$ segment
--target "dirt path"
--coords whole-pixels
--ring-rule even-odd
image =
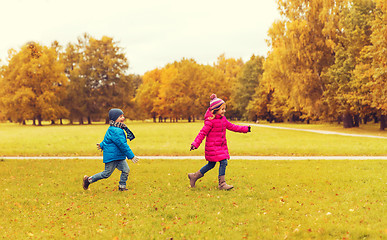
[[[231,156],[231,160],[387,160],[387,156]],[[14,156],[16,157],[0,157],[0,160],[31,160],[33,159],[40,160],[61,159],[59,160],[76,159],[83,159],[98,160],[102,160],[102,156],[70,156],[66,157],[62,156],[34,157],[20,157]],[[141,159],[145,159],[150,160],[154,159],[169,160],[204,160],[204,156],[137,156]]]

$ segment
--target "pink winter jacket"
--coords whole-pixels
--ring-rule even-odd
[[[199,147],[205,137],[206,137],[205,150],[205,160],[212,162],[218,162],[222,160],[230,158],[227,145],[226,134],[226,129],[236,132],[248,133],[248,126],[240,126],[230,123],[226,118],[219,115],[216,115],[214,119],[209,119],[213,115],[208,109],[205,115],[204,125],[197,136],[192,144],[195,148]]]

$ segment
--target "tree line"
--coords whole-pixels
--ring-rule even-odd
[[[152,118],[156,121],[177,121],[182,118],[191,121],[202,117],[209,104],[209,97],[213,92],[227,102],[227,117],[254,121],[261,119],[278,122],[285,121],[312,121],[317,120],[342,122],[344,127],[358,127],[361,121],[379,121],[381,130],[385,128],[387,111],[387,73],[386,6],[383,0],[276,0],[282,18],[272,24],[268,32],[268,42],[270,50],[266,58],[254,55],[246,62],[240,59],[228,58],[223,54],[211,65],[198,64],[194,59],[185,58],[147,72],[143,76],[127,73],[129,64],[121,47],[111,38],[106,36],[96,39],[86,34],[78,38],[77,43],[70,43],[63,47],[57,41],[48,46],[43,46],[38,43],[30,42],[24,45],[19,52],[10,50],[7,64],[2,66],[0,72],[0,119],[23,123],[29,119],[39,126],[43,120],[54,122],[63,119],[80,123],[107,120],[107,110],[112,107],[122,108],[129,119],[143,119]]]
[[[96,39],[85,34],[75,43],[69,43],[65,49],[58,42],[54,42],[49,46],[43,46],[34,42],[30,42],[24,45],[18,53],[10,49],[8,65],[2,66],[0,81],[0,118],[16,122],[25,123],[26,120],[33,120],[33,124],[41,125],[42,120],[55,122],[56,120],[69,119],[72,124],[74,120],[82,124],[86,121],[90,124],[94,121],[106,118],[107,109],[113,106],[121,106],[130,116],[134,107],[133,101],[136,90],[141,83],[141,76],[126,74],[128,67],[128,62],[121,49],[113,39],[105,36],[100,39]]]
[[[283,0],[277,0],[282,19],[274,22],[268,33],[271,50],[265,62],[264,72],[251,107],[256,110],[257,115],[267,114],[276,118],[291,117],[309,120],[322,119],[329,121],[342,121],[345,127],[358,126],[362,118],[365,123],[373,118],[381,120],[381,129],[385,129],[387,109],[387,33],[387,6],[385,0],[338,0],[332,1],[316,0],[312,1],[296,0],[287,1]]]

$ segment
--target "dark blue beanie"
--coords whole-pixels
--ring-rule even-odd
[[[113,121],[116,121],[118,117],[122,115],[123,114],[124,114],[122,110],[121,109],[113,108],[115,109],[111,109],[109,112],[109,119]]]

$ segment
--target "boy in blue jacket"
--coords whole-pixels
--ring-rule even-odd
[[[127,137],[129,140],[133,140],[134,136],[127,126],[123,123],[125,119],[123,111],[120,109],[111,109],[109,112],[110,126],[107,131],[105,135],[104,139],[101,143],[97,144],[97,148],[103,152],[103,161],[105,164],[105,170],[90,177],[85,175],[83,179],[83,186],[84,190],[87,190],[90,184],[106,178],[110,177],[113,172],[116,168],[122,172],[120,178],[118,190],[121,191],[127,191],[126,184],[130,170],[127,162],[125,158],[131,159],[133,163],[137,163],[139,159],[135,156],[127,143],[125,132],[127,133]]]

